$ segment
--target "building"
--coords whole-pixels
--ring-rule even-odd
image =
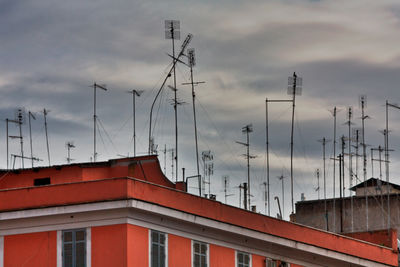
[[[371,178],[364,182],[360,183],[349,189],[356,193],[352,197],[348,196],[343,198],[302,201],[296,203],[296,213],[293,219],[298,223],[338,233],[343,233],[377,231],[390,228],[396,229],[399,234],[400,226],[400,186],[392,183],[388,183],[375,178]],[[388,214],[390,217],[390,224],[388,224]],[[388,212],[388,206],[390,206],[390,214]]]
[[[28,266],[87,267],[158,267],[186,267],[190,266],[233,267],[296,266],[397,266],[396,234],[383,246],[269,217],[187,193],[184,182],[172,183],[162,174],[156,155],[112,160],[105,162],[76,164],[19,170],[4,170],[0,172],[0,267]]]

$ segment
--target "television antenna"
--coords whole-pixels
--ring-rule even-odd
[[[8,122],[11,122],[18,125],[19,129],[19,135],[15,136],[8,136],[8,132],[7,135],[7,140],[8,142],[8,138],[15,139],[20,139],[20,149],[21,153],[19,157],[20,159],[21,157],[21,165],[23,169],[24,167],[24,162],[25,156],[24,158],[23,144],[22,125],[23,124],[25,123],[25,109],[23,108],[19,108],[15,110],[15,116],[14,120],[11,120],[7,119],[7,133],[8,131]],[[7,152],[8,150],[8,143],[7,145]]]
[[[171,75],[174,69],[176,64],[181,56],[183,56],[185,51],[193,36],[189,33],[182,44],[181,49],[176,59],[174,55],[173,63],[168,73],[165,78],[156,95],[151,106],[150,112],[149,127],[149,134],[148,138],[149,142],[148,153],[150,154],[154,153],[152,150],[151,144],[152,132],[152,116],[153,110],[155,103],[163,88],[167,80]],[[176,150],[178,156],[178,145],[177,139],[178,141],[177,128],[177,118],[176,120],[176,128],[175,126],[176,132]],[[178,173],[178,165],[177,163],[176,166],[176,173]],[[176,157],[176,161],[178,164],[178,157],[177,155]],[[176,174],[176,181],[178,178],[178,174]],[[177,101],[177,100],[173,101],[176,105]],[[176,86],[172,87],[176,89]]]
[[[329,140],[328,140],[324,137],[321,139],[317,141],[322,144],[323,148],[323,152],[322,156],[323,164],[323,177],[324,195],[324,206],[325,216],[326,226],[326,230],[328,230],[328,223],[327,216],[328,216],[327,211],[327,207],[326,188],[326,144],[331,141]]]
[[[70,164],[74,159],[73,160],[70,156],[70,150],[73,148],[75,148],[74,142],[72,141],[67,141],[65,145],[67,149],[67,163]]]
[[[253,128],[252,124],[249,124],[242,127],[242,133],[245,134],[246,134],[246,143],[236,141],[236,143],[240,144],[246,147],[247,149],[247,153],[245,154],[244,155],[247,160],[247,182],[248,188],[247,193],[248,199],[248,207],[250,210],[251,206],[251,198],[250,200],[251,193],[250,174],[250,160],[251,158],[255,158],[255,156],[250,155],[250,150],[249,137],[249,133],[253,132]],[[246,209],[247,209],[246,205],[245,208]]]
[[[284,197],[284,179],[286,178],[283,174],[277,177],[279,181],[280,180],[281,181],[282,197],[282,220],[284,217],[285,212]]]
[[[361,108],[362,114],[361,121],[362,119],[362,138],[363,158],[363,172],[364,186],[364,190],[366,205],[365,210],[366,208],[366,231],[368,231],[369,227],[369,220],[368,201],[367,186],[366,182],[367,178],[367,166],[366,168],[367,160],[366,153],[365,132],[365,119],[370,118],[368,115],[365,115],[365,108],[367,104],[367,99],[366,95],[360,95],[359,98],[359,104]]]
[[[224,190],[225,204],[227,204],[227,199],[229,196],[233,196],[235,194],[228,194],[228,189],[230,182],[230,177],[227,175],[223,175],[222,178],[223,186]]]
[[[194,86],[199,84],[206,83],[201,81],[199,82],[194,82],[193,77],[193,68],[196,64],[195,52],[194,48],[191,48],[187,50],[188,64],[190,67],[190,83],[182,83],[182,85],[191,85],[192,91],[192,101],[193,107],[194,127],[195,139],[196,159],[197,174],[200,178],[199,161],[198,148],[197,127],[196,115],[195,102],[195,93]]]
[[[175,40],[180,40],[180,21],[176,20],[165,20],[165,39],[171,39],[172,43],[172,51],[173,61],[174,63],[175,54]],[[174,90],[174,104],[175,126],[175,139],[176,161],[176,182],[178,179],[178,127],[177,106],[178,102],[177,97],[177,90]],[[174,88],[177,88],[176,83],[176,73],[175,64],[173,64],[172,69],[173,67],[173,82]]]
[[[46,110],[45,107],[43,110],[44,118],[45,134],[47,147],[48,161],[49,166],[51,165],[50,161],[50,157],[49,142],[48,138],[47,121],[47,116],[49,111],[50,113],[50,110]]]
[[[30,147],[31,157],[32,169],[34,166],[33,154],[32,143],[32,137],[31,122],[31,118],[35,120],[36,120],[36,118],[32,112],[30,110],[28,113],[29,128],[30,140]]]
[[[127,92],[132,94],[133,108],[133,132],[134,150],[134,157],[136,157],[136,120],[136,115],[135,108],[136,96],[139,97],[140,97],[143,92],[143,90],[137,90],[133,89],[133,90]]]
[[[387,186],[389,189],[389,180],[390,182],[389,173],[389,121],[388,117],[389,113],[388,111],[389,107],[395,108],[395,109],[399,110],[400,106],[396,104],[392,103],[389,103],[387,99],[386,102],[386,106],[385,104],[386,110],[386,121],[385,150],[385,170]],[[387,218],[388,224],[388,229],[390,229],[390,194],[389,190],[388,188],[387,190],[388,213],[388,220]]]
[[[291,196],[292,214],[294,214],[294,202],[293,183],[293,147],[294,131],[294,127],[295,105],[296,95],[301,95],[302,91],[302,78],[297,76],[295,72],[294,72],[292,77],[288,77],[288,89],[287,93],[293,96],[292,101],[292,115],[291,136]]]
[[[209,150],[207,151],[203,151],[202,154],[203,168],[205,169],[203,170],[204,176],[204,183],[207,183],[208,185],[208,192],[209,196],[211,194],[210,190],[211,180],[211,176],[213,175],[214,171],[214,162],[213,164],[214,157],[213,153]],[[199,181],[200,190],[199,191],[199,192],[203,191],[200,189],[202,189],[201,182]],[[205,192],[205,184],[203,187],[203,188]],[[206,181],[206,180],[208,176],[208,181]]]
[[[96,162],[97,155],[96,150],[96,127],[97,123],[96,106],[96,94],[97,88],[99,88],[105,91],[107,91],[106,85],[100,85],[95,82],[89,87],[93,87],[94,91],[94,111],[93,116],[94,140],[94,147],[93,158],[93,162]]]
[[[318,193],[318,200],[320,200],[320,170],[318,167],[315,172],[315,173],[317,180],[317,188],[316,186],[315,191],[319,192]]]

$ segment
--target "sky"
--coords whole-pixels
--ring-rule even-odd
[[[22,108],[33,113],[36,119],[31,121],[33,156],[42,159],[35,166],[48,166],[43,109],[49,110],[47,117],[51,165],[67,163],[66,142],[72,141],[76,147],[70,151],[74,163],[92,161],[93,152],[93,83],[106,84],[108,91],[97,90],[97,161],[133,155],[132,96],[128,90],[143,90],[142,96],[136,98],[136,115],[137,155],[148,154],[149,113],[151,105],[171,65],[172,41],[165,39],[164,20],[179,20],[181,39],[175,42],[177,51],[189,32],[194,36],[188,47],[196,50],[195,81],[205,81],[196,87],[196,109],[200,159],[202,152],[210,150],[214,156],[214,172],[211,178],[210,194],[217,194],[217,199],[224,202],[222,177],[229,176],[228,204],[239,206],[239,185],[247,180],[246,160],[243,156],[247,148],[235,141],[246,142],[242,127],[251,123],[254,131],[250,133],[251,173],[252,202],[260,212],[265,212],[263,183],[266,179],[266,134],[265,99],[290,99],[287,90],[288,77],[294,73],[303,78],[302,94],[296,97],[294,136],[294,202],[299,201],[303,192],[306,199],[318,199],[316,168],[321,169],[319,198],[323,197],[323,171],[321,138],[333,139],[333,118],[331,112],[337,105],[337,151],[340,152],[339,136],[348,135],[346,112],[350,105],[353,109],[352,127],[361,128],[360,95],[367,96],[365,128],[367,163],[367,177],[379,177],[379,161],[374,161],[372,174],[370,150],[384,144],[382,132],[385,126],[385,101],[399,104],[400,64],[400,4],[395,0],[335,1],[237,1],[176,1],[139,0],[91,1],[18,1],[2,0],[0,4],[0,117],[3,122],[0,128],[0,167],[7,168],[6,138],[6,119],[14,119],[16,109]],[[270,183],[271,215],[276,216],[278,209],[274,196],[279,197],[286,219],[291,211],[290,178],[290,151],[291,103],[269,103]],[[178,110],[178,157],[179,179],[182,179],[181,168],[185,168],[185,176],[197,175],[196,164],[191,87],[181,84],[190,81],[190,69],[180,62],[176,69],[179,105]],[[173,92],[165,85],[156,102],[153,113],[152,132],[159,156],[161,167],[174,182],[170,149],[175,148]],[[391,162],[390,182],[400,183],[399,121],[400,112],[392,107],[389,111]],[[333,141],[326,144],[326,193],[329,198],[333,196]],[[12,159],[11,154],[20,155],[19,139],[9,139],[9,167],[21,168],[21,161]],[[28,116],[22,127],[25,156],[30,156]],[[349,195],[348,160],[346,156],[345,169],[345,195]],[[354,177],[353,184],[363,181],[361,161],[359,157],[358,180]],[[10,123],[9,135],[19,135],[18,126]],[[190,179],[189,192],[197,193],[196,183]],[[284,199],[282,199],[281,174],[284,178]],[[25,160],[25,167],[31,166],[31,161]],[[172,85],[174,80],[168,79],[166,85]]]

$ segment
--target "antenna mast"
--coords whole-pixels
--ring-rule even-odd
[[[284,199],[284,178],[287,178],[282,175],[277,177],[280,181],[281,179],[282,187],[282,218],[281,218],[283,221],[285,213],[284,210],[285,212]]]
[[[49,166],[51,165],[50,160],[50,156],[49,143],[48,139],[47,122],[47,118],[46,118],[49,111],[50,110],[43,109],[44,119],[45,132],[47,148],[48,160]]]
[[[293,77],[289,77],[288,80],[288,94],[293,96],[292,105],[292,115],[291,136],[291,196],[292,214],[294,214],[294,203],[293,182],[293,144],[294,134],[295,104],[296,94],[301,96],[302,88],[302,78],[298,77],[295,72],[294,74],[293,72]]]
[[[202,154],[202,158],[204,170],[204,181],[208,175],[208,182],[206,181],[203,182],[208,183],[208,193],[210,196],[210,188],[211,180],[211,176],[213,173],[213,157],[214,157],[213,153],[209,150],[207,151],[203,151]],[[199,193],[201,197],[202,193],[201,195],[202,190],[201,181],[201,177],[199,174]],[[204,192],[205,190],[205,185],[204,187]]]
[[[94,111],[93,115],[94,133],[94,147],[93,158],[93,162],[96,162],[97,155],[96,150],[96,127],[97,123],[96,106],[96,89],[99,88],[105,91],[107,91],[107,89],[105,85],[100,85],[95,82],[94,83],[91,87],[93,87],[94,91]]]
[[[199,164],[198,144],[197,131],[196,111],[195,106],[195,93],[194,86],[206,82],[194,82],[193,77],[193,68],[196,64],[195,52],[194,48],[191,48],[187,50],[188,64],[190,67],[190,79],[191,79],[190,83],[184,83],[181,85],[186,85],[190,84],[191,85],[192,93],[193,113],[194,121],[195,144],[196,154],[196,161],[197,173],[200,184],[201,180]]]
[[[322,143],[323,149],[323,175],[324,193],[324,206],[325,214],[326,226],[326,230],[328,230],[328,216],[327,209],[326,190],[326,148],[326,143],[331,141],[329,140],[327,140],[324,136],[321,140],[317,140]]]
[[[365,132],[365,119],[369,118],[369,116],[364,114],[364,110],[366,105],[366,97],[365,95],[361,95],[359,99],[360,105],[361,105],[362,115],[361,120],[362,118],[362,137],[363,157],[363,171],[364,187],[364,191],[366,203],[366,229],[368,232],[369,226],[369,218],[368,213],[369,215],[368,206],[367,182],[366,184],[367,177],[367,171],[366,166],[367,162],[366,153]]]
[[[144,92],[141,90],[134,90],[134,89],[130,91],[127,92],[132,94],[133,110],[133,132],[134,150],[134,157],[136,157],[136,119],[135,104],[136,100],[135,102],[136,95],[138,98]]]
[[[250,147],[249,140],[249,133],[253,132],[253,128],[252,124],[245,125],[247,126],[242,127],[242,133],[245,133],[246,135],[246,143],[236,141],[236,143],[243,145],[247,147],[247,152],[244,156],[246,157],[247,161],[247,184],[248,188],[247,192],[248,198],[248,207],[250,210],[251,206],[251,198],[250,200],[251,194],[250,174],[250,158],[255,158],[255,156],[251,156],[250,154],[249,147]]]
[[[70,164],[73,159],[70,156],[70,152],[71,148],[75,148],[75,146],[73,142],[74,141],[69,141],[66,143],[67,151],[67,163]]]
[[[31,123],[31,119],[32,117],[35,121],[36,119],[32,112],[30,110],[28,113],[29,128],[30,138],[30,147],[31,157],[32,169],[34,166],[33,152],[32,145],[32,136]]]
[[[180,41],[180,21],[176,20],[166,20],[165,23],[165,38],[167,39],[171,39],[172,41],[172,51],[173,61],[174,63],[175,56],[175,39]],[[177,115],[177,91],[178,90],[174,90],[174,101],[175,123],[175,147],[176,153],[175,157],[176,161],[176,182],[178,179],[178,136]],[[176,75],[175,64],[173,64],[172,69],[173,67],[174,88],[176,89]]]
[[[317,167],[316,172],[317,184],[317,188],[314,190],[318,192],[318,200],[320,200],[320,169],[318,168]]]

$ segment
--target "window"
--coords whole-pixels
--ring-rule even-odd
[[[151,254],[150,265],[152,267],[165,267],[167,266],[166,259],[167,235],[164,233],[152,230],[151,233],[151,244],[150,251],[151,249],[150,256]]]
[[[86,267],[86,229],[76,229],[74,230],[66,230],[62,232],[62,267]]]
[[[34,179],[34,186],[39,186],[48,185],[52,182],[50,182],[50,178],[49,177],[47,178],[42,178]]]
[[[267,265],[267,267],[277,267],[276,261],[271,259],[266,259]]]
[[[207,267],[208,265],[208,245],[205,243],[204,243],[197,241],[193,241],[192,244],[193,254],[192,252],[193,257],[192,262],[193,260],[193,267]]]
[[[236,253],[236,257],[237,267],[250,267],[251,265],[250,254],[248,253],[237,251]]]

